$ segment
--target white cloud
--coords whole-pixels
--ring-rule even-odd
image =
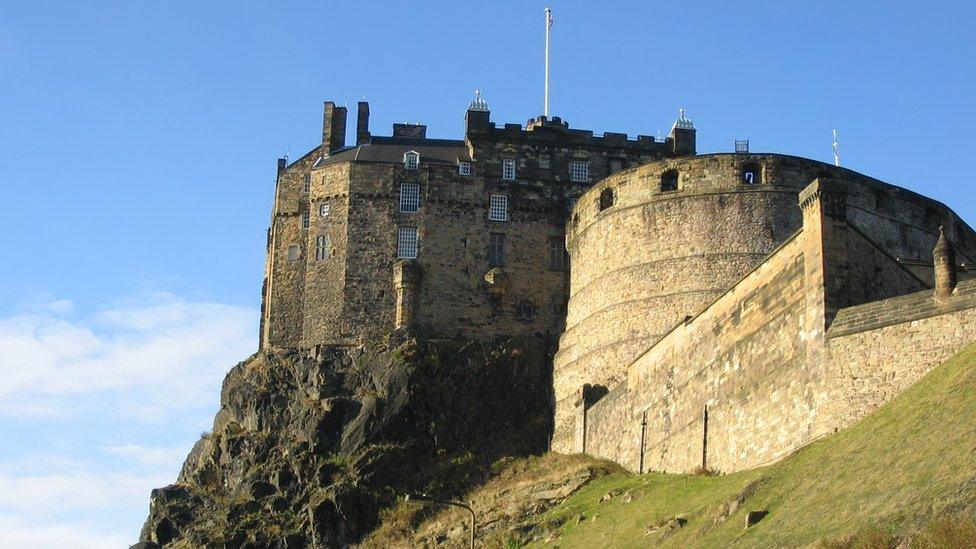
[[[23,549],[48,549],[58,547],[68,547],[80,549],[98,549],[127,547],[132,543],[132,539],[121,536],[94,533],[89,525],[72,523],[51,523],[40,525],[27,523],[15,517],[0,514],[0,547],[5,547]]]
[[[129,299],[120,305],[78,320],[67,317],[75,310],[70,302],[61,300],[0,320],[0,415],[71,415],[88,406],[117,411],[118,415],[141,420],[160,419],[169,411],[203,403],[215,404],[214,386],[232,365],[245,358],[256,349],[256,312],[252,309],[209,302],[191,302],[163,292]]]
[[[165,447],[152,447],[135,444],[126,444],[102,447],[102,451],[110,455],[115,456],[144,467],[163,468],[172,468],[181,464],[192,446],[192,444],[182,444]]]

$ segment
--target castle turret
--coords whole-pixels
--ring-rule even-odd
[[[465,136],[488,134],[489,129],[490,110],[487,102],[480,96],[480,90],[476,90],[476,97],[469,105],[468,109],[465,116]]]
[[[675,122],[668,137],[668,141],[672,146],[674,155],[692,155],[696,154],[696,130],[692,121],[686,117],[684,109],[679,109],[679,117]]]
[[[322,155],[326,156],[344,147],[345,145],[345,137],[347,109],[344,107],[337,107],[331,100],[324,103],[322,146]]]
[[[369,103],[365,101],[358,102],[356,144],[358,145],[369,144],[371,136],[369,129],[369,115],[370,117]]]
[[[943,301],[948,299],[957,285],[956,256],[955,249],[951,241],[946,237],[945,233],[944,226],[940,226],[939,230],[940,234],[933,252],[935,285],[935,296],[937,301]]]

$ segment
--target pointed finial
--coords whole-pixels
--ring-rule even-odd
[[[468,110],[475,111],[490,111],[489,107],[487,103],[481,96],[480,89],[475,89],[475,96],[474,100],[469,104]]]

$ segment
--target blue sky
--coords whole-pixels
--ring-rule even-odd
[[[148,488],[172,481],[193,441],[212,419],[223,372],[255,350],[265,232],[270,215],[275,159],[285,153],[296,159],[320,140],[322,100],[371,102],[373,134],[388,134],[392,122],[424,122],[431,137],[461,137],[464,110],[476,87],[482,89],[496,122],[523,122],[542,111],[544,3],[535,1],[449,2],[52,2],[7,0],[0,3],[0,202],[5,206],[0,225],[0,546],[49,547],[71,534],[77,546],[118,546],[135,540],[148,504]],[[696,123],[700,152],[730,151],[733,138],[751,138],[753,151],[781,152],[831,161],[831,129],[840,129],[842,165],[942,200],[974,225],[976,204],[970,157],[976,148],[976,36],[971,27],[976,8],[967,2],[553,2],[552,111],[578,128],[654,135],[667,132],[681,106]]]

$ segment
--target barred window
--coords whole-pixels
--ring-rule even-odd
[[[324,218],[329,216],[331,210],[330,205],[331,204],[325,203],[320,205],[319,210],[319,215]]]
[[[309,194],[311,185],[311,175],[307,173],[304,177],[303,181],[302,194]]]
[[[513,159],[504,159],[502,167],[502,179],[512,181],[516,180],[516,161]]]
[[[589,181],[589,161],[575,160],[570,162],[570,177],[572,182],[585,182]]]
[[[549,238],[550,266],[550,270],[557,271],[565,271],[568,263],[568,253],[565,248],[564,238],[560,236],[552,236]]]
[[[405,169],[410,170],[417,170],[419,165],[419,153],[414,151],[410,151],[404,154],[404,165]]]
[[[403,183],[400,187],[400,212],[409,213],[415,213],[419,211],[420,195],[420,185],[417,183]]]
[[[288,248],[288,261],[297,261],[300,257],[300,248],[298,244],[291,244]]]
[[[516,307],[516,319],[524,321],[531,321],[534,316],[534,306],[531,302],[527,300],[522,300]]]
[[[505,265],[505,253],[506,235],[503,233],[490,233],[489,258],[489,266],[494,267],[500,267]]]
[[[316,238],[315,259],[319,261],[325,260],[328,256],[330,244],[330,240],[328,235],[320,235]]]
[[[490,195],[489,216],[489,220],[496,221],[508,221],[508,197],[505,195]]]
[[[414,227],[412,228],[399,228],[398,231],[397,248],[398,246],[397,257],[400,259],[416,259],[418,252],[418,229]]]
[[[305,230],[309,229],[310,223],[310,213],[307,211],[303,211],[301,215],[301,229]]]
[[[463,176],[467,176],[471,175],[471,162],[459,162],[458,166],[459,174]]]

